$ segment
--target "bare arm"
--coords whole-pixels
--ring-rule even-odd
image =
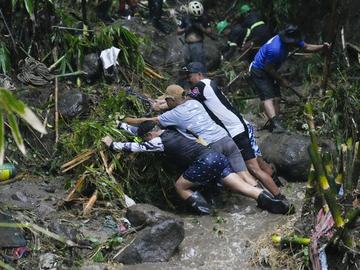
[[[321,50],[328,49],[330,46],[330,44],[326,42],[320,45],[310,44],[305,43],[303,49],[306,52],[317,52]]]
[[[181,35],[185,32],[185,28],[177,27],[176,33],[178,34],[176,35]]]
[[[277,81],[283,86],[286,87],[290,87],[290,83],[284,78],[280,75],[280,73],[276,71],[276,70],[272,64],[267,64],[265,67],[265,71],[269,74]]]
[[[159,123],[159,121],[158,117],[146,118],[133,118],[127,117],[124,119],[124,123],[125,122],[131,125],[139,125],[144,122],[147,121],[153,121],[157,123]]]

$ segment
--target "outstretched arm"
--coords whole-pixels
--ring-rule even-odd
[[[153,121],[157,123],[159,123],[159,121],[158,117],[144,118],[146,117],[140,118],[135,118],[127,117],[124,119],[124,123],[125,122],[131,125],[139,125],[144,122],[149,121]]]
[[[112,138],[109,136],[107,136],[102,139],[102,142],[106,145],[112,150],[116,151],[133,152],[163,152],[164,150],[164,146],[160,137],[157,137],[149,141],[144,142],[140,143],[132,142],[114,142]]]
[[[330,44],[326,42],[324,42],[324,43],[320,45],[310,44],[305,43],[303,49],[306,52],[319,52],[317,51],[328,49],[330,46]]]

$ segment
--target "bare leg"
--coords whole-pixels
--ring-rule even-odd
[[[275,96],[274,101],[275,115],[279,115],[280,113],[280,99],[281,101],[280,97],[276,97]]]
[[[257,184],[256,179],[248,172],[250,171],[242,171],[237,173],[243,181],[247,182],[246,183],[251,185],[252,186],[256,186]]]
[[[255,158],[245,161],[248,169],[255,177],[259,179],[264,186],[275,196],[279,194],[280,194],[280,190],[274,182],[271,176],[264,171],[260,168],[256,158]]]
[[[274,170],[271,165],[264,160],[261,156],[257,156],[257,161],[261,169],[267,173],[268,175],[272,176],[274,172]]]
[[[268,118],[268,119],[272,119],[275,115],[276,117],[276,110],[274,104],[274,99],[266,99],[268,100],[264,100],[263,103],[265,112]]]
[[[187,180],[181,175],[176,182],[175,185],[176,190],[179,196],[184,200],[188,199],[192,194],[194,192],[190,189],[195,185],[193,183]]]
[[[224,181],[224,185],[229,188],[232,192],[240,193],[248,197],[250,197],[254,199],[257,199],[262,190],[247,183],[237,174],[233,173],[232,173],[223,179]]]

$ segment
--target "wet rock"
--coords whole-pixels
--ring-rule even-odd
[[[135,264],[147,262],[163,262],[169,260],[176,249],[184,239],[184,230],[183,223],[173,219],[169,219],[147,227],[138,233],[134,242],[129,246],[118,256],[115,259],[119,262],[126,264]]]
[[[92,83],[99,79],[101,75],[101,64],[99,55],[96,53],[91,53],[93,54],[88,54],[84,56],[84,58],[82,66],[82,70],[88,74],[83,75],[87,83]]]
[[[276,166],[278,173],[289,181],[306,181],[310,165],[310,158],[307,150],[310,145],[310,137],[297,134],[276,134],[266,133],[268,134],[258,140],[260,148],[264,157],[267,161],[272,163]],[[334,146],[330,142],[322,141],[321,145],[324,150],[334,153]]]
[[[55,270],[59,269],[58,266],[60,265],[59,258],[60,257],[52,253],[46,253],[39,256],[39,269],[42,270]]]
[[[79,91],[73,89],[63,92],[59,97],[59,111],[63,118],[72,118],[81,114],[87,111],[88,109],[88,100],[85,94],[84,94]]]
[[[46,218],[44,217],[46,217],[51,213],[52,213],[57,211],[53,208],[45,204],[40,204],[38,208],[37,207],[36,211],[38,215],[38,216]]]
[[[16,194],[12,194],[11,198],[14,200],[16,200],[24,203],[28,201],[28,199],[26,195],[22,192],[21,191],[17,191],[17,192],[14,193]]]
[[[127,219],[128,219],[133,227],[144,225],[144,224],[149,225],[164,221],[164,220],[173,219],[179,221],[177,222],[181,222],[181,220],[176,216],[170,213],[163,211],[156,207],[148,204],[136,204],[136,205],[129,207],[126,214]]]
[[[75,229],[68,225],[66,225],[62,223],[58,220],[55,220],[49,224],[49,230],[57,234],[65,237],[75,242],[77,242],[79,238],[79,236],[78,238],[79,232]]]

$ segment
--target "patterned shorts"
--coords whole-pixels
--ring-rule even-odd
[[[230,164],[226,157],[222,154],[215,152],[210,152],[194,162],[190,166],[183,174],[184,178],[189,181],[197,184],[204,185],[212,181],[217,181],[221,178],[224,178],[234,171],[230,168]]]
[[[261,152],[258,145],[257,146],[256,141],[254,135],[254,130],[253,126],[249,123],[247,123],[248,133],[249,138],[250,140],[251,146],[256,156],[262,156]]]

